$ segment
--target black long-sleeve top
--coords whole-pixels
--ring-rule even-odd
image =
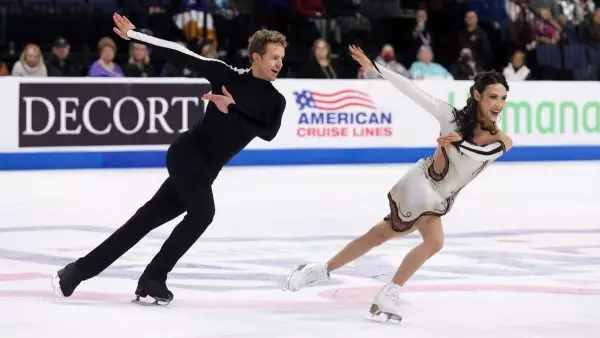
[[[280,128],[282,116],[286,105],[285,97],[276,89],[270,81],[254,77],[249,69],[240,69],[230,66],[219,60],[202,57],[177,43],[150,36],[130,29],[126,35],[137,42],[150,45],[166,58],[176,64],[198,72],[200,76],[205,78],[210,82],[213,93],[223,95],[222,86],[231,94],[236,103],[228,106],[228,113],[222,113],[211,101],[207,106],[203,120],[188,131],[192,135],[198,149],[209,167],[219,170],[256,137],[270,141],[276,136]]]

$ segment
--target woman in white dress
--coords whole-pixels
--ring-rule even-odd
[[[392,187],[388,194],[390,214],[364,234],[350,243],[326,263],[316,264],[304,264],[294,267],[283,286],[283,290],[296,291],[308,284],[328,279],[331,272],[362,256],[375,247],[393,238],[419,231],[423,241],[406,255],[391,281],[383,287],[374,300],[370,310],[372,316],[384,315],[385,319],[402,320],[398,308],[399,293],[403,285],[425,262],[442,248],[444,239],[441,217],[449,212],[458,193],[482,171],[512,147],[512,140],[498,129],[496,121],[505,104],[509,87],[503,74],[493,71],[482,73],[475,78],[465,107],[459,111],[443,101],[434,98],[421,90],[410,80],[370,60],[359,47],[349,46],[352,56],[364,69],[377,71],[401,92],[433,116],[440,123],[440,136],[437,141],[438,146],[433,156],[421,159]]]

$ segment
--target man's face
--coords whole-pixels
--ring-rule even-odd
[[[285,56],[285,49],[281,44],[268,43],[265,54],[262,56],[256,53],[253,54],[253,63],[260,77],[266,80],[273,81],[276,79],[283,66],[283,59]]]
[[[53,53],[61,60],[65,60],[69,53],[69,47],[67,46],[60,46],[58,47],[53,47]]]

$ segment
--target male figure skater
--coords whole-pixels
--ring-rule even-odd
[[[284,97],[272,85],[281,69],[287,43],[285,36],[276,31],[258,30],[249,39],[248,51],[251,59],[251,68],[245,70],[234,68],[219,60],[204,58],[176,43],[149,36],[136,31],[134,25],[125,17],[115,13],[113,17],[115,33],[124,39],[150,45],[171,60],[196,71],[210,82],[213,92],[203,96],[209,101],[203,121],[182,135],[168,148],[166,161],[169,176],[151,199],[139,209],[125,224],[89,253],[59,270],[52,279],[56,296],[69,297],[81,282],[96,276],[136,244],[150,231],[186,212],[186,216],[174,229],[160,250],[141,275],[135,293],[137,298],[149,296],[155,299],[155,304],[170,303],[174,294],[166,286],[167,275],[212,222],[215,212],[215,208],[211,186],[223,166],[257,136],[269,142],[275,137],[279,129],[286,102]]]

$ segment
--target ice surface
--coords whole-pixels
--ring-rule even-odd
[[[417,234],[384,244],[352,264],[333,273],[331,281],[293,293],[279,291],[288,270],[296,263],[324,261],[387,214],[386,192],[409,167],[402,165],[226,168],[214,184],[217,216],[203,238],[185,255],[167,281],[176,298],[167,308],[143,307],[130,303],[140,273],[179,219],[156,230],[99,276],[82,284],[70,299],[57,299],[52,294],[49,276],[63,265],[88,252],[123,222],[156,191],[167,172],[161,169],[0,172],[0,300],[1,336],[11,338],[36,337],[145,337],[243,337],[413,337],[527,337],[597,337],[600,330],[600,223],[597,216],[600,162],[523,164],[497,163],[461,192],[451,213],[443,219],[446,236],[445,247],[412,278],[404,289],[404,322],[399,325],[374,323],[364,319],[375,293],[392,275],[406,252],[420,240]]]

